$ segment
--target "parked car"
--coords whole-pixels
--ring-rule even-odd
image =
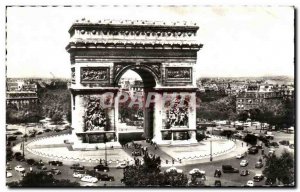
[[[258,161],[257,163],[256,161],[255,168],[262,168],[263,167],[263,163],[261,161]]]
[[[60,175],[61,173],[61,171],[56,168],[51,168],[52,173],[55,175]]]
[[[251,180],[249,180],[246,185],[246,186],[253,187],[254,186],[254,182]]]
[[[246,176],[250,174],[248,170],[241,170],[240,175],[242,176]]]
[[[235,168],[234,168],[230,165],[222,165],[222,169],[223,173],[239,173],[239,170]]]
[[[12,173],[7,171],[6,172],[6,178],[12,177]]]
[[[25,168],[20,165],[17,165],[14,169],[19,172],[24,172],[25,170]]]
[[[181,173],[184,172],[180,169],[175,168],[177,167],[171,167],[165,171],[168,173]]]
[[[126,167],[128,165],[125,163],[118,163],[117,168],[118,169],[122,169]]]
[[[49,161],[48,164],[51,165],[58,166],[62,166],[63,164],[63,162],[59,161]]]
[[[87,182],[94,183],[98,182],[98,179],[94,177],[87,175],[86,175],[80,179],[82,180],[80,181]]]
[[[77,178],[81,178],[85,176],[86,174],[85,175],[84,171],[76,171],[73,173],[73,177]]]
[[[215,180],[215,186],[217,187],[221,187],[221,181],[219,180]]]
[[[113,176],[109,176],[108,174],[102,174],[100,175],[99,175],[98,179],[102,181],[114,181],[115,180]]]
[[[253,178],[254,182],[259,182],[263,180],[264,178],[265,177],[261,174],[256,174]]]
[[[96,166],[95,165],[94,170],[108,172],[109,171],[109,167],[102,164],[100,164]]]
[[[248,161],[246,160],[242,160],[240,163],[241,168],[242,167],[246,167],[248,165]]]
[[[84,170],[85,167],[81,165],[78,163],[71,165],[71,167],[69,168],[76,170]]]

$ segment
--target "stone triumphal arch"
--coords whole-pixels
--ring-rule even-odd
[[[190,24],[177,22],[169,23],[154,21],[121,21],[103,20],[95,22],[83,19],[74,23],[69,30],[70,40],[66,48],[70,55],[72,80],[70,89],[72,94],[72,125],[73,129],[72,136],[74,143],[73,148],[93,148],[101,147],[102,143],[107,142],[115,146],[119,144],[118,123],[118,106],[119,92],[118,81],[127,70],[132,70],[139,74],[143,80],[145,97],[151,95],[152,105],[144,107],[144,128],[145,136],[150,138],[158,144],[196,143],[196,107],[195,103],[196,84],[194,72],[198,52],[202,46],[196,40],[197,31],[199,27],[194,24]],[[172,95],[170,101],[162,102],[164,95]],[[182,98],[184,102],[179,105]]]

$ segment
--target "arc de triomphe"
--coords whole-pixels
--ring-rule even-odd
[[[108,20],[93,22],[84,19],[74,22],[69,30],[70,40],[66,48],[70,55],[72,80],[70,89],[72,94],[72,137],[74,142],[73,149],[97,148],[102,146],[105,141],[115,146],[119,146],[118,121],[118,105],[119,93],[118,81],[125,72],[130,69],[138,73],[142,78],[144,85],[145,98],[150,95],[153,103],[147,107],[144,106],[144,128],[145,136],[151,139],[159,145],[185,143],[190,144],[196,142],[196,83],[194,66],[197,59],[197,53],[203,46],[196,41],[196,35],[199,28],[196,24],[189,24],[177,22],[169,23],[154,21],[116,21]],[[162,102],[164,95],[171,95],[175,93],[175,97],[170,97],[172,102]],[[179,105],[179,100],[185,98],[183,105]]]

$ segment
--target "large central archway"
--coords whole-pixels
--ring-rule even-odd
[[[118,143],[118,107],[116,103],[110,107],[106,107],[108,99],[117,100],[119,89],[117,85],[122,75],[129,70],[133,70],[141,76],[144,85],[145,99],[150,95],[155,97],[155,101],[151,107],[145,108],[145,122],[144,127],[146,135],[150,137],[158,144],[171,144],[183,141],[189,143],[196,142],[195,136],[196,130],[196,105],[191,105],[184,108],[176,107],[170,111],[161,101],[165,94],[178,94],[187,95],[190,103],[195,103],[196,83],[194,74],[194,65],[197,59],[197,53],[203,45],[196,42],[196,34],[199,27],[194,24],[180,23],[179,22],[167,24],[163,22],[137,21],[103,21],[95,23],[85,20],[74,22],[69,31],[71,38],[66,50],[70,53],[71,63],[72,84],[70,89],[72,93],[72,121],[74,144],[73,148],[84,148],[96,146],[104,142]],[[108,98],[106,93],[113,94]]]

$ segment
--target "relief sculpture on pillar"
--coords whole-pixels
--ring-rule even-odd
[[[84,101],[85,109],[86,109],[83,117],[84,119],[84,131],[106,131],[110,129],[109,120],[106,109],[104,109],[101,105],[101,97],[91,96],[86,96]]]
[[[189,117],[189,102],[188,100],[184,100],[182,103],[180,96],[179,96],[170,102],[166,102],[165,106],[166,110],[166,127],[167,129],[179,127],[188,127]]]

